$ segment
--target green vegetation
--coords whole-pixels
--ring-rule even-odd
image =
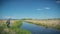
[[[56,25],[57,26],[53,28],[60,30],[60,25]]]
[[[3,23],[0,22],[0,34],[31,34],[29,31],[25,30],[21,30],[20,28],[22,24],[22,21],[17,21],[13,23],[11,21],[10,28],[8,28],[6,27],[6,23],[5,22]]]
[[[20,19],[23,20],[32,20],[32,18],[22,18],[24,19]]]
[[[13,23],[11,23],[10,27],[11,29],[20,28],[22,24],[22,21],[17,21]]]

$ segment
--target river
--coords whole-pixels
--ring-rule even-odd
[[[46,28],[41,26],[37,26],[37,25],[24,22],[23,22],[22,26],[19,28],[23,30],[24,29],[29,31],[33,34],[60,34],[60,31],[50,28]]]

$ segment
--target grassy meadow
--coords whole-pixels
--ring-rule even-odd
[[[6,24],[6,20],[0,20],[0,34],[31,34],[29,31],[25,30],[21,30],[20,28],[22,24],[22,21],[18,20],[10,20],[10,28],[7,28]]]
[[[23,19],[19,20],[10,20],[10,28],[7,28],[6,23],[7,20],[0,20],[0,34],[31,34],[31,32],[27,30],[22,30],[19,28],[23,25],[22,24],[23,21],[29,23],[34,24],[40,26],[42,26],[48,28],[52,28],[58,30],[60,30],[60,19],[48,19],[38,20],[34,19],[36,20],[32,19],[26,19],[22,20]]]

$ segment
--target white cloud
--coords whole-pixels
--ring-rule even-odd
[[[52,8],[46,7],[45,7],[41,9],[35,9],[38,10],[46,10],[47,9],[48,10]]]
[[[44,9],[51,9],[49,7],[45,7]]]

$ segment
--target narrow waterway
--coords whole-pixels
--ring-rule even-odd
[[[23,30],[24,29],[29,31],[33,34],[60,34],[60,31],[50,28],[46,28],[41,26],[39,26],[32,24],[24,22],[23,22],[22,26],[20,28]]]

